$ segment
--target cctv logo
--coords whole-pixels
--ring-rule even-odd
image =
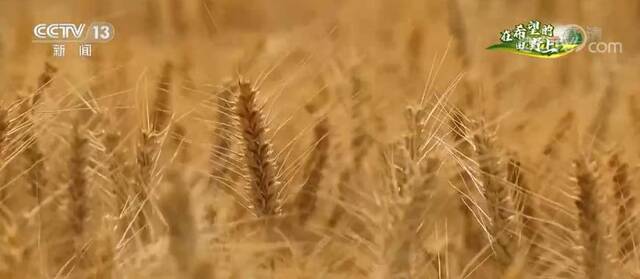
[[[34,42],[108,42],[114,37],[114,30],[113,25],[107,22],[93,22],[88,29],[86,24],[60,23],[55,23],[49,24],[43,23],[35,25],[33,29]]]
[[[85,28],[85,24],[79,24],[79,25],[68,23],[63,23],[59,24],[39,24],[34,27],[33,31],[36,38],[44,40],[66,41],[71,40],[80,40],[82,36],[83,32]]]

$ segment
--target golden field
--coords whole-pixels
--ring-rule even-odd
[[[441,1],[147,0],[82,1],[0,0],[0,278],[565,278],[640,278],[640,256],[636,197],[640,196],[636,172],[640,162],[640,85],[638,79],[640,38],[632,28],[640,22],[640,2],[615,0],[519,1]],[[600,27],[603,41],[622,43],[623,53],[591,53],[585,50],[556,59],[539,59],[486,50],[504,29],[534,19],[549,23]],[[78,57],[77,43],[66,43],[66,57],[52,57],[52,44],[32,42],[32,28],[39,23],[67,22],[87,24],[98,21],[112,22],[116,32],[112,42],[93,44],[92,57]]]

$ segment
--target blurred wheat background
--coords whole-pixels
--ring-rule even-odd
[[[640,278],[637,209],[640,129],[639,38],[632,27],[640,23],[640,2],[619,0],[445,1],[146,0],[80,1],[0,0],[0,278],[519,278]],[[599,54],[582,51],[552,61],[484,50],[498,40],[501,31],[533,19],[548,23],[601,27],[603,40],[623,43],[623,53]],[[32,43],[32,27],[40,22],[88,23],[108,20],[117,30],[113,42],[93,45],[93,57],[78,57],[76,44],[66,44],[66,57],[52,57],[50,44]]]

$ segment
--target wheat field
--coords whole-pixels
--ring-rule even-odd
[[[616,0],[519,1],[317,0],[156,0],[0,0],[0,278],[450,278],[589,278],[640,278],[638,205],[640,153],[640,55],[640,39],[632,27],[640,23],[640,2]],[[539,59],[486,50],[502,30],[534,18],[545,22],[600,27],[603,40],[623,43],[623,53],[576,53],[556,59]],[[32,43],[32,26],[44,22],[90,23],[97,21],[112,22],[116,32],[112,42],[93,45],[92,57],[78,57],[75,44],[68,44],[65,57],[53,57],[51,44]]]

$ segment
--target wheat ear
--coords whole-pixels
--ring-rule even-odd
[[[575,113],[572,111],[568,111],[558,122],[554,128],[551,137],[544,147],[543,154],[549,156],[553,155],[556,150],[557,144],[564,139],[568,131],[575,121]]]
[[[8,111],[0,105],[0,167],[3,165],[4,161],[4,155],[6,135],[7,135],[9,125],[8,120]]]
[[[41,74],[38,79],[38,88],[33,96],[32,103],[34,107],[39,104],[42,96],[44,92],[44,90],[50,86],[53,79],[54,74],[57,73],[57,68],[48,63],[45,63],[45,69]]]
[[[579,211],[579,226],[582,235],[583,257],[583,264],[586,278],[593,279],[599,279],[606,278],[608,256],[606,250],[605,227],[603,223],[602,205],[597,192],[598,182],[598,172],[596,163],[583,159],[574,161],[575,175],[575,180],[579,190],[579,196],[575,203]]]
[[[640,106],[638,105],[638,101],[636,95],[631,94],[628,98],[627,102],[628,110],[628,115],[630,119],[631,123],[633,123],[632,127],[634,130],[635,134],[640,134]]]
[[[527,179],[522,172],[521,162],[514,158],[509,160],[507,168],[507,181],[516,187],[514,199],[516,201],[515,208],[520,215],[520,232],[528,242],[528,250],[526,255],[534,264],[538,261],[540,257],[539,243],[543,240],[539,226],[536,222],[539,214],[535,203],[532,198],[534,194],[530,188]]]
[[[496,259],[505,269],[511,264],[513,257],[511,249],[512,243],[512,237],[509,233],[509,219],[513,210],[508,189],[500,177],[500,161],[494,141],[494,136],[487,131],[483,131],[474,137],[477,148],[477,153],[481,179],[484,189],[484,194],[487,204],[488,210],[488,214],[491,220],[491,225],[489,231],[493,237],[492,246],[495,253]]]
[[[168,126],[172,114],[171,99],[171,87],[173,66],[170,62],[166,62],[163,68],[161,76],[157,86],[157,91],[156,98],[153,104],[151,115],[152,121],[152,130],[155,135],[161,134]]]
[[[295,206],[300,215],[299,216],[299,221],[302,225],[308,220],[313,213],[316,207],[318,190],[323,177],[324,169],[327,163],[330,144],[328,136],[329,130],[329,123],[327,118],[323,118],[314,128],[314,134],[317,145],[308,163],[308,167],[309,173],[306,180],[294,201]]]
[[[69,162],[69,186],[68,190],[70,195],[71,213],[70,223],[72,229],[78,236],[82,236],[86,229],[85,223],[88,215],[87,190],[87,182],[86,171],[88,159],[87,155],[88,151],[88,140],[82,135],[79,127],[74,124],[70,145],[71,143],[71,156]]]
[[[7,136],[9,128],[8,111],[4,108],[0,106],[0,173],[4,176],[6,175],[5,164],[6,164],[4,152],[6,148],[7,144]],[[6,189],[0,189],[0,199],[4,199],[6,195]]]
[[[618,256],[621,261],[626,261],[629,255],[631,255],[635,249],[635,245],[634,232],[636,228],[636,218],[634,212],[636,212],[636,201],[631,191],[632,187],[629,177],[628,164],[621,162],[619,155],[615,154],[609,161],[609,165],[613,172],[613,180],[617,211],[616,234],[617,232],[617,249]]]
[[[248,193],[251,198],[254,213],[258,216],[268,216],[279,215],[281,212],[281,198],[280,196],[281,184],[276,176],[276,166],[273,157],[272,147],[267,137],[267,128],[261,107],[257,103],[256,97],[258,93],[249,82],[244,81],[240,81],[238,85],[239,89],[239,94],[236,105],[236,112],[239,123],[240,132],[244,148],[244,154],[246,166],[249,172],[249,178]]]

